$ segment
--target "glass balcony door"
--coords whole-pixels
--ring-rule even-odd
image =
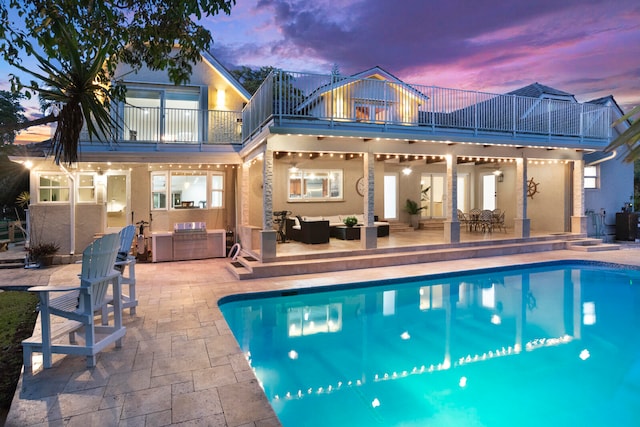
[[[199,91],[182,89],[178,90],[161,90],[133,89],[129,88],[127,92],[123,115],[124,122],[122,139],[133,141],[158,142],[181,142],[196,143],[201,140],[202,114],[200,110],[200,96]]]

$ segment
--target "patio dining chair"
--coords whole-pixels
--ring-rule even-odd
[[[482,232],[487,232],[487,231],[491,233],[493,229],[493,212],[490,210],[483,210],[480,212],[479,221],[479,225],[481,229]]]
[[[493,228],[502,229],[506,234],[505,217],[505,212],[503,211],[496,216],[494,213],[493,222]]]
[[[469,211],[468,222],[469,220],[469,231],[473,230],[477,230],[480,226],[480,222],[479,222],[481,211],[480,209],[474,208]]]
[[[25,372],[30,371],[32,364],[32,352],[42,352],[44,368],[50,368],[52,364],[52,354],[56,353],[86,356],[88,368],[95,366],[97,353],[113,343],[120,348],[126,331],[122,323],[122,315],[120,293],[120,273],[114,269],[114,265],[120,242],[118,234],[110,234],[97,239],[83,251],[80,285],[58,286],[44,286],[30,287],[28,291],[39,293],[40,331],[36,330],[31,338],[22,341]],[[114,314],[111,324],[96,326],[94,314],[110,300],[108,288],[112,288]],[[62,338],[68,334],[68,342]],[[60,296],[51,299],[51,294]]]
[[[468,229],[470,224],[469,221],[469,220],[466,215],[462,210],[458,209],[457,208],[458,220],[462,226]]]

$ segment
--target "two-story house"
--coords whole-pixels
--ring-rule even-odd
[[[31,162],[32,234],[60,243],[64,254],[80,252],[95,236],[144,219],[158,238],[172,234],[178,223],[206,224],[206,230],[233,230],[245,250],[262,261],[278,259],[278,214],[309,219],[332,218],[353,214],[361,216],[358,249],[375,250],[380,238],[375,219],[409,223],[409,216],[403,209],[406,198],[419,201],[421,218],[441,221],[443,242],[454,245],[464,241],[467,232],[458,215],[476,209],[504,211],[504,222],[514,238],[526,239],[534,234],[588,234],[592,226],[586,212],[606,212],[605,222],[613,222],[613,215],[633,194],[633,165],[623,163],[619,154],[602,151],[621,130],[609,125],[623,113],[611,97],[580,104],[572,94],[536,83],[503,95],[409,84],[378,67],[351,76],[323,75],[278,71],[271,74],[252,97],[212,56],[204,53],[188,85],[173,86],[163,72],[118,70],[118,76],[127,86],[126,102],[113,109],[122,126],[116,139],[107,144],[81,140],[78,163],[71,167],[57,166],[48,158],[20,158]],[[497,232],[487,238],[503,238]],[[305,248],[313,254],[315,244]]]

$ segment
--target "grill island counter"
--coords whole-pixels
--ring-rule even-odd
[[[153,262],[173,261],[203,259],[221,257],[226,257],[226,230],[207,230],[204,222],[175,223],[173,232],[154,232],[152,235],[152,256]]]

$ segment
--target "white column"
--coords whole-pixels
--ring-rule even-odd
[[[273,226],[273,184],[274,162],[273,150],[266,149],[264,153],[263,164],[263,191],[262,195],[263,203],[263,213],[261,237],[261,256],[262,260],[268,259],[272,259],[276,257],[276,241],[277,233]]]
[[[573,212],[571,218],[571,232],[585,234],[587,233],[587,218],[585,214],[584,171],[584,160],[577,160],[573,162],[572,186],[573,184]]]
[[[365,187],[364,202],[364,214],[366,223],[361,230],[361,247],[364,249],[373,249],[377,247],[377,229],[374,224],[374,206],[375,208],[374,198],[375,190],[374,185],[375,159],[373,153],[365,152],[363,155],[363,167]]]
[[[241,244],[243,249],[250,250],[252,249],[252,239],[250,223],[250,169],[251,165],[249,161],[240,166],[239,177],[239,199],[240,197],[239,207],[240,211],[236,233],[238,239]]]
[[[250,210],[249,201],[250,175],[250,163],[246,163],[241,166],[240,195],[240,208],[241,212],[240,219],[240,224],[244,226],[248,225],[250,221],[249,218],[249,208]]]
[[[516,215],[514,221],[515,236],[525,238],[530,236],[530,219],[527,218],[527,195],[528,191],[527,172],[527,158],[518,158],[516,161],[516,187],[515,191],[516,197]]]
[[[447,219],[444,224],[444,241],[447,243],[456,243],[460,242],[460,225],[457,213],[457,156],[454,154],[445,155],[447,168],[447,198],[446,203],[447,215]]]

